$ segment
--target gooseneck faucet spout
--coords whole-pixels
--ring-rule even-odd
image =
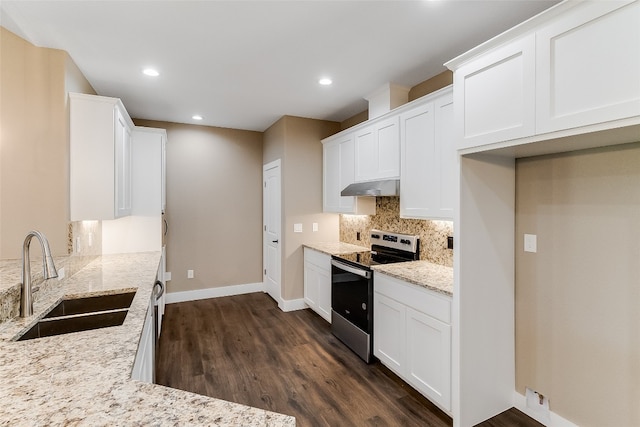
[[[21,307],[20,316],[25,317],[33,315],[33,304],[29,248],[32,237],[36,237],[40,241],[43,259],[43,276],[45,280],[48,279],[58,277],[57,271],[53,261],[48,241],[44,234],[38,231],[30,231],[25,238],[23,245],[22,260],[22,278]]]

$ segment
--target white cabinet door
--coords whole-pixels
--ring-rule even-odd
[[[406,372],[408,382],[425,395],[446,410],[451,411],[451,326],[411,308],[406,308],[407,345]]]
[[[405,113],[400,116],[401,142],[401,168],[400,191],[400,216],[404,218],[429,218],[435,215],[434,211],[438,193],[436,180],[437,174],[433,166],[436,164],[434,102],[429,102]]]
[[[318,276],[319,276],[318,267],[308,261],[305,260],[304,265],[304,300],[307,305],[315,311],[317,311],[318,303],[318,285],[319,281]]]
[[[400,171],[400,152],[399,129],[399,120],[397,116],[393,116],[377,124],[376,129],[377,153],[377,158],[378,166],[376,172],[376,179],[398,178]]]
[[[458,68],[454,74],[454,87],[456,110],[456,128],[458,133],[459,149],[472,147],[534,135],[535,120],[535,36],[531,34],[500,47]]]
[[[363,198],[339,195],[343,189],[354,182],[355,158],[354,136],[352,132],[323,140],[323,212],[359,214],[375,214],[375,198]]]
[[[435,154],[436,164],[433,165],[437,175],[435,181],[439,184],[436,188],[437,194],[437,198],[436,207],[433,218],[449,220],[453,220],[454,216],[454,209],[459,192],[458,185],[458,167],[457,148],[455,142],[455,132],[453,95],[452,90],[449,90],[434,100],[435,128]]]
[[[355,136],[355,182],[369,181],[373,180],[384,179],[398,178],[400,170],[399,120],[397,115],[390,115],[392,116],[375,122],[370,125],[356,131]]]
[[[154,329],[152,313],[154,308],[153,297],[152,297],[149,304],[135,359],[131,376],[133,379],[153,384],[154,380],[155,345],[154,338]]]
[[[374,283],[374,355],[387,367],[445,411],[451,413],[451,335],[450,316],[451,299],[407,282],[376,272]]]
[[[375,291],[374,296],[374,355],[386,366],[400,376],[404,375],[405,358],[406,334],[406,306]]]
[[[452,92],[450,88],[440,92],[432,98],[428,97],[423,104],[402,114],[400,120],[401,162],[400,197],[400,216],[404,218],[433,219],[441,219],[452,220],[454,213],[453,208],[458,191],[456,186],[457,160],[454,140],[453,105]]]
[[[115,178],[116,183],[115,186],[116,191],[115,196],[115,201],[116,217],[123,217],[131,214],[132,195],[131,186],[131,130],[126,121],[121,111],[116,108],[115,127],[115,167],[116,171]]]
[[[376,141],[376,128],[372,125],[359,130],[355,134],[355,182],[366,181],[376,178],[378,166],[378,151]]]
[[[71,221],[90,220],[109,220],[129,215],[131,211],[132,200],[131,183],[131,135],[133,124],[119,99],[90,95],[70,93],[70,217]]]
[[[537,85],[536,133],[543,133],[640,115],[640,2],[626,4],[619,2],[589,2],[575,7],[571,13],[562,16],[537,31]]]
[[[317,299],[317,313],[329,322],[331,322],[331,271],[326,269],[319,269],[317,272],[317,286],[318,290]]]
[[[307,305],[327,321],[331,323],[331,257],[327,254],[322,253],[306,247],[304,249],[304,300]]]

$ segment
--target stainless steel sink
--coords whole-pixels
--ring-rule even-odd
[[[123,293],[89,297],[63,300],[48,313],[44,318],[58,317],[72,315],[127,308],[130,307],[136,292]]]
[[[20,337],[18,341],[26,340],[69,333],[122,325],[125,319],[134,296],[136,292],[63,300],[42,319]]]

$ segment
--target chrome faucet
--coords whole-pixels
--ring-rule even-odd
[[[30,243],[33,236],[37,237],[41,245],[43,260],[43,276],[45,280],[48,279],[58,277],[57,271],[53,261],[48,241],[44,234],[38,231],[30,231],[25,238],[23,245],[22,262],[22,279],[20,316],[25,317],[33,315],[33,306],[30,263],[29,251]]]

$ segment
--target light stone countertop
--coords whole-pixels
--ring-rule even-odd
[[[305,247],[322,252],[329,255],[337,255],[353,253],[360,252],[367,252],[371,249],[368,247],[355,245],[347,243],[341,242],[317,242],[315,243],[309,243],[302,245]]]
[[[374,270],[388,275],[445,295],[452,296],[453,292],[453,268],[423,260],[406,262],[380,265],[375,265],[371,267]],[[369,251],[370,248],[342,242],[320,242],[318,243],[307,243],[302,246],[331,255],[341,255],[359,252]]]
[[[100,256],[75,274],[46,289],[34,305],[34,316],[9,320],[0,325],[0,425],[23,426],[66,425],[96,426],[129,425],[145,425],[267,426],[295,426],[295,418],[251,407],[130,379],[132,369],[160,259],[160,252],[135,254]],[[123,325],[119,326],[18,342],[13,340],[37,321],[63,297],[75,297],[123,292],[138,289]]]
[[[423,287],[430,290],[449,296],[453,296],[453,268],[444,266],[426,261],[414,261],[371,266],[375,272],[382,273]]]

